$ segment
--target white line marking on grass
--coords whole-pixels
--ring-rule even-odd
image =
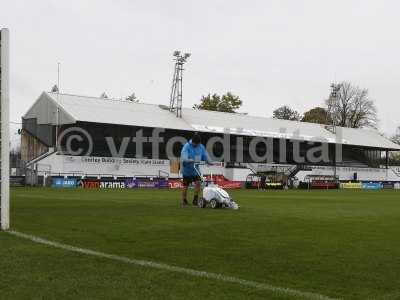
[[[121,256],[110,254],[73,246],[53,241],[48,240],[32,235],[22,233],[17,231],[9,230],[8,233],[15,236],[29,240],[33,242],[77,253],[99,257],[135,265],[168,271],[172,272],[181,273],[201,278],[212,279],[229,283],[235,283],[240,285],[257,289],[269,291],[277,294],[293,296],[297,299],[300,297],[304,299],[317,300],[336,300],[327,296],[311,292],[305,292],[294,289],[274,286],[269,284],[252,281],[247,280],[215,273],[180,267],[170,265],[151,261],[133,259]]]

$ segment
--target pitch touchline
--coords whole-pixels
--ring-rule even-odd
[[[279,294],[288,295],[313,300],[336,300],[327,296],[311,292],[305,292],[294,289],[275,286],[263,283],[241,279],[236,277],[226,276],[221,274],[174,266],[166,264],[150,261],[133,259],[125,257],[77,247],[53,241],[48,240],[32,235],[22,233],[17,231],[9,230],[8,233],[15,236],[29,240],[33,242],[46,245],[65,250],[93,256],[105,258],[130,264],[163,270],[180,273],[203,278],[219,280],[224,282],[240,284],[240,285],[273,292]]]

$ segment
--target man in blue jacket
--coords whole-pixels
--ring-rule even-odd
[[[188,205],[187,197],[187,193],[188,187],[191,183],[195,183],[195,192],[193,200],[193,205],[197,206],[198,198],[200,190],[201,184],[201,179],[197,171],[199,166],[194,164],[203,161],[209,164],[211,164],[208,154],[205,147],[201,143],[201,139],[199,134],[195,133],[190,141],[185,144],[182,149],[181,154],[181,162],[182,166],[181,170],[183,177],[183,185],[184,187],[182,193],[182,205],[184,206]]]

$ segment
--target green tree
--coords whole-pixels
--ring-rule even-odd
[[[228,91],[227,93],[221,96],[215,93],[211,95],[210,93],[206,96],[202,96],[201,101],[200,99],[200,104],[196,104],[192,107],[195,109],[207,110],[225,112],[234,113],[241,107],[243,103],[238,96],[234,95]]]
[[[304,113],[304,114],[301,120],[303,122],[315,123],[320,124],[331,124],[330,119],[326,110],[327,109],[325,109],[321,107],[315,107]]]
[[[278,108],[273,111],[273,118],[276,119],[291,120],[295,121],[299,121],[301,118],[300,114],[295,110],[286,105],[285,105]]]

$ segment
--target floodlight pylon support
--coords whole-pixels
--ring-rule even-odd
[[[190,55],[189,53],[181,54],[180,50],[173,53],[175,64],[174,68],[174,72],[171,89],[170,100],[169,110],[175,113],[177,117],[182,118],[182,106],[183,84],[183,70],[184,70],[183,66],[186,62]]]
[[[339,91],[340,93],[341,84],[338,84],[332,83],[330,87],[331,87],[331,90],[328,103],[327,116],[327,123],[331,123],[329,127],[330,131],[335,134],[336,132],[336,112],[336,103],[338,96]]]
[[[6,230],[10,228],[9,182],[9,146],[10,139],[9,134],[9,29],[1,29],[0,34],[0,77],[1,81],[0,92],[0,120],[1,124],[0,135],[1,158],[0,162],[1,166],[1,175],[0,210],[0,226],[2,230]]]
[[[334,134],[336,134],[336,125],[337,127],[336,121],[337,123],[336,117],[337,111],[336,104],[341,87],[341,84],[332,83],[330,87],[331,87],[331,90],[328,102],[327,112],[326,116],[327,120],[326,120],[328,125],[325,128],[332,132]],[[334,175],[336,178],[337,172],[337,150],[338,149],[334,148],[334,158],[333,156],[334,164]]]

